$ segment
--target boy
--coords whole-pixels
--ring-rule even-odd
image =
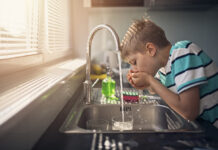
[[[207,56],[197,45],[189,41],[181,41],[173,45],[168,41],[163,30],[150,20],[145,19],[134,22],[129,28],[121,44],[121,54],[123,59],[130,63],[132,67],[127,76],[128,80],[132,86],[138,89],[146,89],[156,93],[173,109],[187,120],[194,120],[198,118],[208,121],[216,127],[218,127],[218,70],[212,59]]]

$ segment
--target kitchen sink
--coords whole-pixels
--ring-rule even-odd
[[[126,104],[123,109],[125,114],[131,114],[133,117],[133,126],[131,130],[122,130],[124,131],[117,130],[113,130],[112,125],[112,117],[116,116],[121,114],[121,109],[120,105],[116,105],[110,104],[100,105],[95,104],[91,105],[82,105],[82,107],[73,109],[62,126],[60,131],[66,133],[91,133],[95,132],[110,133],[124,132],[128,133],[135,132],[198,132],[196,133],[203,132],[199,125],[195,122],[185,120],[179,115],[168,107],[164,105],[151,105],[147,104],[143,105],[135,104]],[[106,120],[110,126],[106,129],[99,130],[94,128],[91,129],[87,127],[87,120]]]

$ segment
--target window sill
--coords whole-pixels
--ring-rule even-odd
[[[63,82],[67,77],[72,76],[79,72],[84,66],[85,64],[85,60],[81,59],[75,59],[73,60],[67,60],[63,62],[51,66],[39,67],[38,67],[17,73],[16,75],[11,75],[0,79],[0,126],[28,105],[44,93],[56,85]]]
[[[67,57],[72,56],[72,51],[70,50],[66,51],[62,51],[52,52],[42,53],[36,52],[16,54],[10,55],[0,56],[0,68],[1,68],[0,72],[0,76],[9,75],[7,74],[16,73],[17,71],[21,71],[30,68],[34,67],[51,62],[59,59]]]

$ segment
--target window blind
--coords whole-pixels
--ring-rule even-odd
[[[0,54],[0,59],[8,58],[12,55],[23,54],[32,54],[37,53],[38,47],[38,24],[39,20],[38,13],[38,0],[0,0]]]
[[[68,6],[69,8],[68,0],[47,0],[47,23],[48,41],[48,47],[49,51],[53,52],[56,51],[64,51],[69,50],[69,11]]]

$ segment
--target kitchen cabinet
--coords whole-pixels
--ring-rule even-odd
[[[174,9],[193,9],[195,8],[199,10],[200,9],[205,9],[210,8],[218,4],[218,1],[216,0],[83,0],[84,7],[89,7],[93,8],[98,7],[144,7],[150,10],[154,10],[167,9],[165,10]]]

